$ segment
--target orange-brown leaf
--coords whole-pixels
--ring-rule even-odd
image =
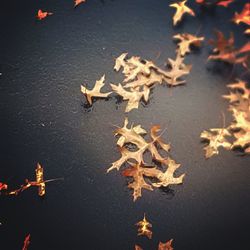
[[[23,246],[22,250],[28,250],[28,248],[30,244],[30,234],[28,234],[25,238],[23,245]]]
[[[138,236],[145,236],[149,238],[150,239],[152,238],[152,234],[151,227],[152,229],[152,224],[147,221],[145,214],[144,213],[144,217],[143,220],[142,220],[137,223],[136,222],[136,226],[138,226]]]
[[[37,19],[40,20],[41,20],[47,17],[48,16],[53,14],[54,13],[44,11],[46,12],[44,12],[40,9],[39,9],[37,15]]]

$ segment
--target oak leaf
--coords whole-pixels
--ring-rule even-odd
[[[133,109],[137,109],[141,100],[147,103],[149,99],[149,97],[151,90],[156,84],[160,84],[167,83],[168,86],[174,86],[182,84],[186,81],[183,80],[179,81],[179,78],[189,73],[191,68],[191,65],[185,65],[183,62],[184,59],[178,54],[176,60],[169,59],[169,70],[164,70],[159,68],[151,61],[144,60],[137,56],[132,56],[131,58],[127,58],[127,53],[122,53],[116,60],[114,68],[115,71],[119,71],[121,68],[125,78],[122,84],[114,85],[116,84],[111,84],[111,88],[119,95],[123,97],[123,100],[128,100],[125,112],[129,112]]]
[[[208,141],[208,145],[204,148],[206,158],[209,158],[216,154],[219,154],[218,148],[220,147],[224,147],[226,149],[231,149],[231,143],[227,141],[226,137],[232,136],[231,135],[227,128],[214,128],[207,131],[203,131],[200,136],[204,141]]]
[[[85,95],[87,100],[90,106],[93,103],[92,98],[105,98],[109,96],[112,92],[103,93],[101,92],[101,88],[105,85],[104,83],[105,79],[105,75],[103,75],[100,80],[97,80],[95,84],[95,85],[92,90],[87,89],[85,86],[81,85],[81,92]]]
[[[173,17],[173,24],[175,25],[179,22],[180,22],[184,14],[187,13],[193,16],[195,16],[195,14],[193,10],[186,6],[186,4],[187,0],[183,0],[185,1],[182,1],[168,5],[171,7],[172,7],[176,8],[176,12],[174,16]]]
[[[23,245],[23,246],[22,250],[28,250],[28,248],[30,244],[30,234],[28,234],[25,238]]]
[[[133,200],[135,201],[142,196],[142,189],[153,190],[154,187],[166,187],[173,184],[181,184],[184,178],[184,174],[178,177],[174,177],[175,170],[180,166],[166,154],[170,151],[170,145],[164,142],[159,132],[161,131],[160,126],[152,126],[150,134],[151,140],[147,141],[144,137],[146,132],[140,125],[128,127],[128,121],[126,117],[123,127],[116,129],[115,134],[116,136],[120,136],[117,142],[121,155],[121,156],[117,161],[113,162],[110,168],[108,168],[107,173],[114,169],[118,170],[127,163],[131,165],[121,172],[124,176],[132,178],[132,180],[128,185],[129,188],[133,189]],[[146,166],[144,156],[147,152],[150,153],[152,160],[157,161],[162,169],[159,169],[160,166],[157,167],[153,166]],[[159,150],[165,152],[165,156],[162,156],[162,154]]]
[[[180,52],[181,56],[185,56],[185,54],[190,52],[190,46],[192,45],[196,47],[200,47],[201,46],[201,42],[204,40],[204,37],[198,37],[188,33],[184,33],[182,34],[178,34],[172,37],[175,38],[173,39],[179,40],[178,45],[178,49]]]
[[[51,12],[45,12],[47,11],[44,12],[40,9],[39,8],[37,15],[37,19],[40,20],[41,20],[45,18],[48,16],[54,14]]]
[[[35,170],[36,176],[36,180],[34,181],[30,181],[27,179],[25,180],[25,184],[21,185],[22,186],[18,189],[11,191],[6,194],[11,195],[18,195],[22,192],[33,186],[39,187],[38,188],[38,195],[40,196],[44,196],[46,191],[45,189],[47,181],[48,182],[53,182],[51,181],[61,180],[62,178],[53,179],[45,180],[44,179],[43,167],[39,164],[41,163],[37,163],[37,166]]]
[[[152,229],[152,224],[148,222],[146,218],[145,213],[144,214],[143,220],[140,221],[136,223],[136,226],[138,226],[138,236],[145,236],[149,238],[150,239],[152,238],[152,234],[151,227]]]
[[[172,243],[173,239],[171,239],[165,243],[159,242],[158,249],[159,250],[173,250]]]
[[[192,68],[192,66],[190,65],[186,65],[183,63],[184,59],[181,55],[180,53],[177,53],[176,59],[174,60],[170,58],[168,58],[168,64],[171,70],[170,71],[166,73],[166,76],[165,81],[171,86],[175,86],[186,83],[185,82],[185,80],[178,79],[185,75],[189,74]]]
[[[159,242],[158,249],[159,250],[173,250],[172,243],[173,239],[170,240],[165,243]],[[135,250],[143,250],[140,246],[136,245],[135,246]]]
[[[226,62],[232,64],[241,64],[245,67],[247,67],[247,61],[249,58],[250,46],[250,42],[248,42],[240,48],[238,49],[237,50],[234,46],[234,38],[233,33],[230,33],[230,38],[227,40],[224,36],[222,32],[218,31],[216,31],[217,40],[211,40],[208,42],[216,48],[212,49],[214,54],[209,56],[207,60],[217,60]]]

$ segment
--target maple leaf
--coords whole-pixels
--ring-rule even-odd
[[[1,183],[0,181],[0,191],[3,190],[7,190],[8,189],[8,185],[4,183]]]
[[[54,14],[51,12],[45,12],[47,11],[43,12],[40,8],[38,11],[37,18],[39,20],[41,20],[47,17],[48,16]]]
[[[165,243],[159,242],[158,249],[159,250],[174,250],[172,246],[172,243],[173,239],[171,239]]]
[[[204,37],[198,37],[188,33],[184,33],[182,34],[178,34],[172,37],[175,39],[179,40],[178,45],[178,50],[180,51],[180,55],[183,56],[187,53],[191,52],[190,51],[190,46],[192,45],[198,47],[202,46],[201,45],[201,43],[204,39]]]
[[[103,93],[101,92],[101,88],[105,85],[104,83],[105,79],[105,75],[103,75],[100,80],[97,80],[95,84],[95,85],[92,90],[87,89],[85,86],[81,85],[81,92],[85,95],[87,100],[90,105],[93,103],[92,98],[105,98],[111,94],[112,92]]]
[[[152,229],[152,224],[148,222],[146,218],[145,213],[144,214],[143,220],[140,221],[136,223],[136,226],[138,226],[138,236],[145,236],[149,238],[150,239],[152,238],[152,234],[151,227]]]
[[[240,13],[235,12],[235,14],[232,20],[234,23],[238,24],[243,23],[249,25],[250,25],[250,3],[246,3],[243,8],[242,12]]]
[[[227,137],[231,135],[228,129],[222,128],[214,128],[207,131],[203,131],[200,136],[204,141],[208,141],[208,145],[204,148],[206,158],[210,158],[212,156],[216,154],[219,154],[218,148],[220,147],[224,147],[226,149],[231,149],[231,143],[226,140],[226,136]]]
[[[176,12],[173,18],[173,24],[175,25],[179,22],[180,22],[184,14],[187,13],[193,16],[195,16],[195,15],[194,11],[185,5],[187,1],[188,0],[185,0],[183,1],[171,4],[168,6],[176,8]]]
[[[28,250],[28,248],[30,244],[30,234],[28,234],[25,238],[23,245],[23,246],[22,250]]]
[[[74,0],[74,7],[77,7],[79,4],[84,3],[87,1],[85,0]]]

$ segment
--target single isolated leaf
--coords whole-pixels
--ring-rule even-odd
[[[23,245],[23,246],[22,250],[28,250],[28,248],[30,244],[30,237],[31,237],[29,233],[25,238]]]
[[[74,7],[77,7],[79,4],[84,3],[87,1],[85,0],[74,0]]]
[[[178,45],[178,49],[181,56],[186,56],[184,55],[190,52],[190,46],[192,45],[196,47],[200,47],[201,45],[201,43],[204,39],[204,37],[198,37],[188,33],[184,33],[182,34],[178,34],[172,37],[175,38],[173,39],[179,40]]]
[[[22,186],[18,189],[11,191],[6,194],[11,195],[18,195],[22,192],[33,186],[39,187],[38,188],[38,195],[40,196],[44,196],[46,191],[45,190],[46,185],[45,183],[54,181],[63,179],[61,178],[46,180],[44,180],[43,168],[38,162],[37,165],[35,172],[36,174],[36,180],[34,181],[30,181],[27,179],[25,180],[25,184],[21,185]]]
[[[138,236],[145,236],[149,238],[150,239],[152,238],[152,234],[151,227],[152,229],[152,224],[148,222],[146,218],[145,214],[144,212],[144,216],[143,220],[142,220],[137,223],[136,222],[136,226],[138,226]]]
[[[48,16],[54,14],[51,12],[45,12],[47,11],[44,12],[40,9],[39,8],[37,15],[37,19],[40,20],[41,20],[45,18]]]
[[[8,189],[8,185],[4,183],[1,183],[0,181],[0,191],[3,190],[7,190]]]
[[[85,95],[87,100],[90,106],[93,103],[92,98],[105,98],[111,94],[112,92],[103,93],[101,92],[101,88],[105,85],[104,83],[105,79],[105,75],[103,75],[100,80],[97,80],[95,84],[95,85],[92,90],[87,89],[86,87],[82,85],[81,88],[81,92]]]
[[[158,249],[159,250],[174,250],[173,246],[172,248],[172,243],[173,239],[171,239],[165,243],[159,242]]]
[[[186,4],[187,0],[183,0],[185,1],[182,1],[168,5],[171,7],[172,7],[176,8],[176,12],[173,18],[173,24],[175,25],[182,20],[183,15],[186,13],[191,14],[189,15],[195,16],[195,14],[193,10],[186,6]]]

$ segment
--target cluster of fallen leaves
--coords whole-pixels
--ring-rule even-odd
[[[229,109],[232,113],[233,119],[232,123],[228,127],[218,128],[214,128],[207,131],[203,131],[201,134],[202,139],[208,142],[208,145],[204,149],[206,154],[206,158],[210,158],[210,157],[219,153],[219,147],[222,147],[228,150],[241,149],[245,153],[250,153],[250,90],[247,86],[247,83],[239,79],[237,82],[228,85],[231,91],[229,95],[222,96],[230,101]]]
[[[128,101],[125,112],[129,112],[134,109],[138,109],[140,101],[148,102],[151,89],[158,84],[162,84],[164,83],[169,86],[175,86],[186,83],[181,77],[190,73],[191,65],[185,65],[183,62],[184,58],[182,56],[189,51],[187,44],[194,44],[199,42],[192,37],[193,41],[187,42],[185,46],[181,40],[175,61],[169,58],[168,61],[169,70],[162,70],[151,61],[144,60],[137,56],[133,56],[127,59],[127,53],[121,54],[116,60],[114,68],[115,72],[121,69],[125,77],[122,84],[110,84],[112,91],[104,93],[100,91],[104,85],[105,75],[99,80],[97,80],[94,86],[91,90],[85,86],[81,85],[81,92],[85,95],[87,100],[91,106],[93,102],[93,98],[106,98],[113,92],[122,97],[123,101]],[[182,39],[181,34],[179,39]],[[184,54],[183,51],[187,51]]]
[[[188,14],[192,16],[196,16],[195,12],[189,7],[186,5],[187,1],[188,0],[182,0],[184,1],[180,1],[170,4],[169,6],[177,9],[173,17],[173,24],[174,26],[180,23],[183,18],[184,14]],[[250,3],[246,3],[240,13],[235,12],[233,19],[232,17],[232,22],[233,22],[238,25],[242,23],[245,25],[250,26]],[[234,2],[234,0],[196,0],[195,2],[200,5],[204,7],[219,6],[228,7],[229,5],[230,4]],[[245,31],[244,33],[246,34],[250,34],[250,28],[248,27]]]
[[[181,184],[185,175],[183,174],[178,177],[174,177],[174,173],[180,166],[168,154],[170,150],[170,145],[164,142],[159,134],[160,130],[160,126],[154,126],[151,128],[150,135],[151,139],[147,141],[144,137],[147,133],[140,125],[128,127],[128,120],[126,117],[123,127],[117,129],[115,133],[119,138],[117,143],[121,156],[118,160],[112,163],[111,167],[108,168],[107,173],[114,169],[119,170],[123,166],[130,165],[121,172],[124,176],[132,178],[132,182],[127,186],[133,190],[133,197],[135,202],[142,194],[142,189],[146,189],[152,191],[155,186],[155,188],[164,187],[175,184]],[[152,161],[150,165],[146,164],[144,157],[147,152],[149,154]],[[165,153],[163,157],[159,151],[160,150]]]

